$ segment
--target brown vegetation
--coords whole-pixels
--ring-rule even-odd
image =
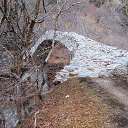
[[[79,79],[72,79],[54,88],[54,91],[47,95],[46,99],[42,102],[42,108],[37,112],[36,119],[36,127],[39,128],[115,128],[110,121],[110,110],[109,110],[107,105],[102,102],[101,99],[96,96],[92,90],[91,90],[87,87],[87,83],[79,83]],[[19,128],[29,128],[33,127],[35,119],[34,116],[32,116],[28,118],[20,125],[19,124]]]

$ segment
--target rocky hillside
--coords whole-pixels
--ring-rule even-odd
[[[126,7],[120,1],[116,0],[90,0],[90,2],[85,2],[81,4],[78,4],[74,6],[67,11],[62,14],[59,19],[57,26],[57,30],[64,31],[72,32],[72,31],[83,35],[92,39],[99,42],[114,46],[116,46],[119,48],[123,49],[127,49],[128,48],[128,44],[127,42],[128,38],[127,27],[127,22],[125,25],[125,21],[126,23],[128,19],[127,18]],[[54,18],[54,14],[52,14],[47,17],[46,17],[44,25],[47,29],[48,30],[50,30],[54,28],[52,20]],[[72,0],[68,3],[72,2],[71,3],[75,1],[72,1]]]

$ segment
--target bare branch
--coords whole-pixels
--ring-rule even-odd
[[[12,59],[13,59],[13,56],[10,51],[5,48],[7,47],[4,47],[1,43],[0,45],[1,47],[8,52]]]

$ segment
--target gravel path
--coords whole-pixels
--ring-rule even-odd
[[[116,87],[115,84],[115,83],[112,79],[108,78],[103,79],[101,78],[96,78],[91,80],[93,80],[93,82],[97,83],[98,86],[102,88],[108,93],[111,95],[112,95],[112,97],[118,101],[118,102],[123,104],[124,105],[128,108],[128,90],[124,89],[120,84],[120,87]]]

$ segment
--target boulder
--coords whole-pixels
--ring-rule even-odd
[[[128,67],[124,65],[119,65],[117,66],[116,66],[112,72],[112,75],[117,76],[127,76],[128,74]]]

